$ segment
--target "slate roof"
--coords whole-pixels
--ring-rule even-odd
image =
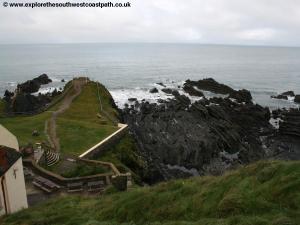
[[[14,149],[4,146],[0,146],[0,177],[6,173],[9,169],[21,156],[21,154],[17,151]]]

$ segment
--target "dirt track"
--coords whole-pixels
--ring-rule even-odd
[[[53,112],[51,117],[48,121],[48,133],[52,147],[58,152],[60,151],[60,146],[59,137],[57,136],[56,127],[56,121],[58,116],[66,111],[70,106],[73,100],[81,93],[82,89],[82,88],[86,83],[86,79],[76,79],[74,80],[73,81],[73,89],[75,92],[74,94],[72,90],[69,91],[69,92],[64,98],[61,102],[59,107],[58,110]]]

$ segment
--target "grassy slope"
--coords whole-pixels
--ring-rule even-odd
[[[100,141],[108,135],[117,129],[108,119],[106,125],[100,124],[97,114],[99,111],[99,104],[97,96],[97,87],[95,83],[90,83],[84,87],[81,95],[77,97],[68,110],[62,115],[58,117],[57,124],[58,134],[60,138],[61,148],[63,153],[73,154],[78,155]],[[0,117],[0,124],[2,124],[13,133],[17,136],[21,146],[26,144],[47,141],[45,130],[45,121],[51,117],[51,112],[46,112],[33,116],[17,116],[9,118]],[[117,112],[109,106],[108,99],[109,97],[107,93],[104,89],[101,89],[100,94],[105,104],[105,110],[110,111],[112,115],[117,116]],[[38,130],[41,135],[38,137],[32,137],[32,130]],[[53,111],[59,107],[60,102],[59,102],[48,110]]]
[[[129,172],[132,174],[133,178],[136,183],[141,183],[141,178],[142,174],[141,174],[144,170],[145,164],[142,158],[140,158],[137,154],[137,148],[134,139],[128,134],[127,134],[115,145],[111,148],[106,151],[102,156],[98,158],[98,160],[110,162],[114,163],[114,164],[119,170],[119,171],[124,173]]]
[[[45,121],[50,118],[51,114],[52,113],[46,112],[45,112],[35,116],[18,116],[6,118],[0,118],[0,123],[13,133],[18,139],[20,147],[21,146],[25,145],[29,143],[35,144],[33,143],[45,141],[47,140],[45,132]],[[32,134],[33,130],[37,130],[40,134],[41,135],[37,137],[33,137]]]
[[[61,151],[65,153],[71,153],[77,155],[81,154],[86,150],[94,145],[99,142],[110,134],[117,130],[117,127],[113,126],[112,122],[108,119],[102,118],[102,122],[97,116],[100,110],[99,107],[99,103],[97,93],[97,87],[96,83],[90,83],[84,87],[81,94],[74,100],[71,106],[68,110],[58,117],[57,123],[58,133],[59,138],[60,136]],[[100,93],[101,93],[101,98],[104,99],[108,98],[106,93],[103,89]],[[107,103],[107,100],[103,100],[106,104],[105,110],[113,110]],[[118,113],[114,110],[115,116]]]
[[[59,198],[42,205],[31,208],[1,219],[0,223],[4,225],[21,224],[25,225],[44,224],[92,225],[101,224],[119,224],[127,222],[129,224],[195,224],[254,225],[271,225],[300,224],[300,161],[296,162],[260,162],[232,172],[220,177],[203,177],[184,180],[175,180],[152,187],[138,188],[123,193],[107,194],[100,198],[70,197]]]

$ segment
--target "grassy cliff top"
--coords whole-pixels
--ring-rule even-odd
[[[117,110],[112,107],[112,98],[110,94],[104,86],[95,82],[89,82],[83,86],[79,95],[74,99],[69,107],[61,114],[56,118],[56,128],[57,135],[60,141],[61,152],[66,154],[79,155],[91,147],[99,142],[118,129],[113,121],[117,120],[118,114]],[[29,116],[22,116],[6,117],[0,112],[0,123],[13,133],[18,138],[20,146],[25,146],[29,143],[34,144],[38,142],[47,142],[49,133],[47,129],[47,123],[55,111],[64,103],[64,99],[76,92],[68,82],[66,90],[65,97],[52,106],[46,111],[37,115]],[[100,96],[103,108],[110,116],[110,119],[100,111],[98,92]],[[38,136],[31,136],[34,130],[38,131],[40,135]],[[0,111],[4,110],[2,99],[0,102]]]
[[[275,225],[300,224],[300,161],[292,162],[261,162],[230,172],[223,176],[217,177],[200,177],[183,180],[176,180],[159,184],[153,187],[137,188],[121,193],[107,193],[103,196],[95,198],[79,197],[80,196],[58,198],[43,204],[0,219],[0,224],[7,225],[19,224],[28,225],[47,224],[84,225],[140,224],[197,225],[219,224],[230,225]]]

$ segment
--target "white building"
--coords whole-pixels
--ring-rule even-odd
[[[20,210],[28,207],[26,191],[24,177],[22,159],[21,155],[19,152],[19,146],[16,137],[12,134],[5,128],[0,124],[0,215],[8,214],[16,212]]]

